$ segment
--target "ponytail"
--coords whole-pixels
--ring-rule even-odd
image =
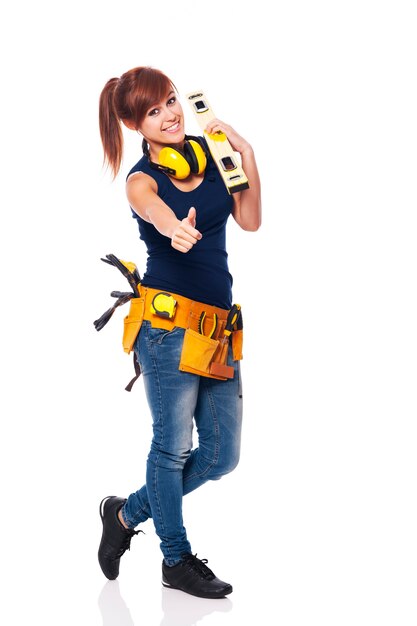
[[[123,151],[123,135],[120,121],[115,104],[115,93],[119,80],[118,78],[112,78],[107,82],[100,95],[99,104],[99,122],[100,132],[104,153],[104,163],[111,167],[114,179],[119,171],[122,159]]]

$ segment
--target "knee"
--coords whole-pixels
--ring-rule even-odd
[[[222,477],[232,472],[237,466],[239,462],[240,456],[240,452],[238,449],[233,455],[231,454],[227,456],[228,457],[223,459],[220,457],[217,463],[213,466],[210,472],[209,480],[218,480]]]
[[[152,446],[148,459],[148,462],[160,468],[171,470],[180,470],[182,471],[191,453],[191,449],[168,449],[161,446],[156,447]]]

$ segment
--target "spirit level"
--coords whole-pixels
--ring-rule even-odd
[[[196,117],[198,123],[203,132],[212,156],[218,168],[229,194],[244,190],[249,188],[248,180],[226,135],[220,131],[209,135],[205,130],[207,125],[215,116],[207,99],[203,91],[199,90],[186,95],[189,103]]]

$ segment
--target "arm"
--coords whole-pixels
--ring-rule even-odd
[[[171,239],[171,245],[177,250],[184,253],[188,252],[198,240],[202,239],[202,234],[195,229],[196,221],[196,211],[194,207],[191,207],[186,218],[179,220],[175,215],[171,208],[165,203],[161,199],[157,194],[157,186],[155,180],[143,173],[137,173],[129,177],[126,186],[126,192],[131,207],[141,218],[150,223],[163,235]]]
[[[246,190],[234,194],[234,207],[232,213],[234,218],[241,228],[248,231],[257,231],[261,224],[261,191],[260,180],[253,149],[250,144],[237,133],[232,127],[217,119],[213,119],[206,127],[206,132],[213,133],[219,130],[225,133],[233,149],[241,155],[242,163],[242,167],[248,179],[250,187]]]

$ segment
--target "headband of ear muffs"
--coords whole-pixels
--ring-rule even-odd
[[[186,136],[182,150],[171,146],[166,146],[159,152],[158,159],[158,163],[152,162],[150,158],[149,147],[145,139],[143,141],[142,146],[144,154],[148,157],[149,163],[151,168],[168,174],[180,180],[187,178],[191,174],[201,174],[205,170],[207,163],[207,158],[206,151],[199,137]]]

